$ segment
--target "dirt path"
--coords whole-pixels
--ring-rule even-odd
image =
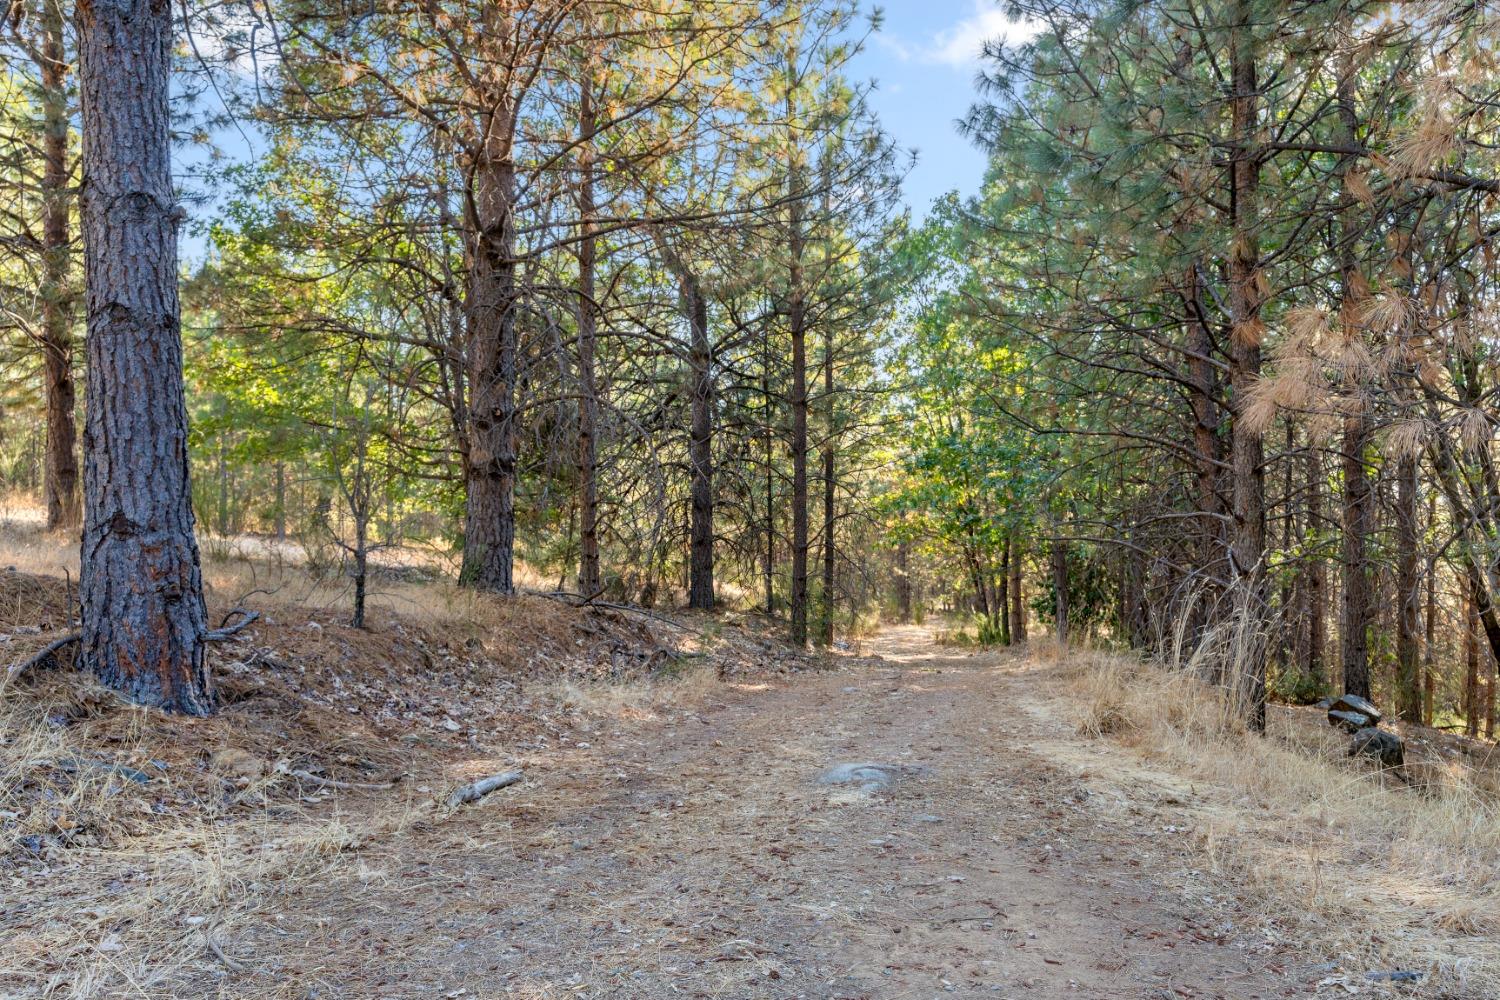
[[[482,806],[361,850],[356,861],[295,894],[285,911],[237,936],[232,949],[263,973],[229,976],[224,995],[272,994],[308,997],[510,997],[925,998],[929,997],[1244,998],[1306,995],[1308,978],[1237,916],[1232,894],[1192,868],[1194,855],[1149,804],[1090,793],[1077,768],[1055,764],[1031,748],[1074,738],[1068,725],[1024,710],[1041,682],[1008,657],[944,652],[919,628],[882,635],[876,666],[801,678],[779,688],[735,690],[728,698],[667,720],[598,734],[589,747],[528,761],[529,781]],[[819,774],[842,761],[897,764],[906,776],[886,792],[818,784]]]

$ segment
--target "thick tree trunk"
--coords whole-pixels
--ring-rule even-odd
[[[598,531],[598,486],[596,429],[598,416],[598,400],[595,365],[597,334],[596,271],[597,257],[597,238],[594,231],[595,199],[595,168],[593,143],[597,128],[594,110],[592,62],[590,60],[582,77],[580,87],[578,204],[581,233],[576,252],[579,271],[577,348],[579,385],[578,428],[579,516],[579,565],[578,584],[580,593],[589,599],[603,592]]]
[[[707,301],[696,276],[684,272],[681,280],[683,301],[690,328],[691,403],[689,453],[691,503],[689,605],[698,609],[712,609],[715,605],[715,525],[713,443],[713,351],[708,329]]]
[[[1252,34],[1249,4],[1243,0],[1236,0],[1231,31],[1231,116],[1234,147],[1230,163],[1232,238],[1228,264],[1231,331],[1231,374],[1235,411],[1232,464],[1233,498],[1232,578],[1237,589],[1235,608],[1245,617],[1242,662],[1236,663],[1247,698],[1248,723],[1254,731],[1264,731],[1266,706],[1265,593],[1264,539],[1265,533],[1263,439],[1240,418],[1261,372],[1263,323],[1260,317],[1263,296],[1259,286],[1258,218],[1257,195],[1259,180],[1257,54]]]
[[[1419,628],[1421,599],[1417,512],[1418,464],[1415,456],[1406,456],[1399,461],[1397,491],[1397,601],[1398,615],[1397,650],[1399,711],[1402,720],[1419,724],[1422,719],[1422,693],[1419,657]]]
[[[65,19],[61,0],[43,0],[41,7],[42,39],[40,73],[42,110],[44,115],[43,234],[42,330],[41,335],[46,407],[46,450],[44,480],[44,500],[48,530],[76,529],[81,515],[78,492],[78,460],[76,454],[76,394],[73,370],[73,342],[74,300],[68,276],[71,268],[70,215],[72,203],[68,161],[69,117],[67,86],[68,65],[65,42]]]
[[[76,5],[85,182],[82,206],[88,319],[85,451],[85,503],[80,584],[83,662],[107,685],[140,703],[202,716],[214,709],[214,691],[204,660],[205,612],[190,490],[177,275],[177,227],[181,218],[171,186],[169,89],[173,26],[170,5],[163,0],[94,0]]]
[[[466,303],[468,399],[464,464],[466,496],[464,552],[459,581],[465,585],[507,594],[514,591],[515,492],[516,476],[516,391],[518,347],[515,209],[516,179],[508,141],[501,139],[509,135],[508,112],[497,110],[475,157],[469,215],[468,292]]]

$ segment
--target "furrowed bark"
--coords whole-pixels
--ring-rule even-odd
[[[501,99],[487,116],[471,170],[471,194],[468,207],[468,293],[466,301],[468,404],[464,464],[466,496],[464,550],[459,582],[465,585],[506,594],[514,592],[513,566],[515,533],[516,433],[516,389],[518,354],[516,233],[515,228],[516,175],[510,140],[513,110]]]
[[[41,340],[46,402],[46,442],[44,484],[44,501],[48,530],[77,528],[81,514],[78,492],[78,467],[75,414],[76,394],[73,370],[73,296],[69,286],[71,255],[69,224],[72,204],[68,160],[69,114],[67,88],[68,66],[64,35],[65,21],[61,0],[43,0],[41,15],[43,35],[40,66],[41,98],[44,118],[43,231],[42,336]]]
[[[1262,369],[1262,296],[1258,287],[1259,269],[1257,189],[1259,182],[1257,56],[1247,2],[1237,2],[1232,6],[1231,43],[1231,123],[1234,146],[1230,161],[1231,245],[1228,262],[1231,333],[1231,375],[1235,412],[1232,465],[1233,497],[1232,579],[1236,588],[1236,611],[1245,616],[1242,661],[1236,664],[1247,700],[1248,723],[1254,731],[1264,731],[1266,708],[1264,517],[1264,448],[1261,436],[1239,419]]]
[[[689,454],[691,501],[689,607],[707,610],[715,606],[715,555],[713,439],[713,351],[708,329],[707,301],[697,277],[685,271],[680,283],[690,331],[691,404]]]
[[[214,694],[204,660],[205,613],[190,491],[177,279],[177,229],[181,216],[174,200],[171,175],[169,86],[173,22],[168,0],[93,0],[76,5],[83,132],[83,221],[88,325],[85,448],[85,502],[80,584],[83,662],[108,686],[141,703],[202,716],[214,709]]]
[[[599,594],[603,589],[598,536],[598,484],[596,431],[598,407],[595,361],[597,337],[596,267],[597,263],[597,238],[594,233],[595,195],[595,168],[593,144],[597,129],[594,108],[593,59],[586,61],[580,84],[578,209],[582,234],[576,250],[579,273],[578,304],[579,424],[578,433],[579,509],[579,591],[587,597]]]

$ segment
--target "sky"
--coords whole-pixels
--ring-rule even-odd
[[[976,98],[975,80],[981,68],[980,55],[984,41],[1003,37],[1010,41],[1023,41],[1029,33],[1025,25],[1008,22],[998,0],[882,0],[883,29],[872,37],[850,71],[876,82],[870,100],[888,132],[904,147],[918,150],[918,164],[906,180],[905,197],[917,217],[922,217],[933,200],[953,189],[968,195],[977,191],[985,172],[985,156],[957,132],[956,125]]]

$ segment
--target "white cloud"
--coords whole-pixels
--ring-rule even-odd
[[[1032,22],[1016,22],[1009,19],[997,0],[971,0],[972,7],[970,15],[936,34],[924,54],[928,60],[966,70],[974,68],[979,62],[986,42],[1001,40],[1011,44],[1027,41],[1038,33],[1039,25]]]

